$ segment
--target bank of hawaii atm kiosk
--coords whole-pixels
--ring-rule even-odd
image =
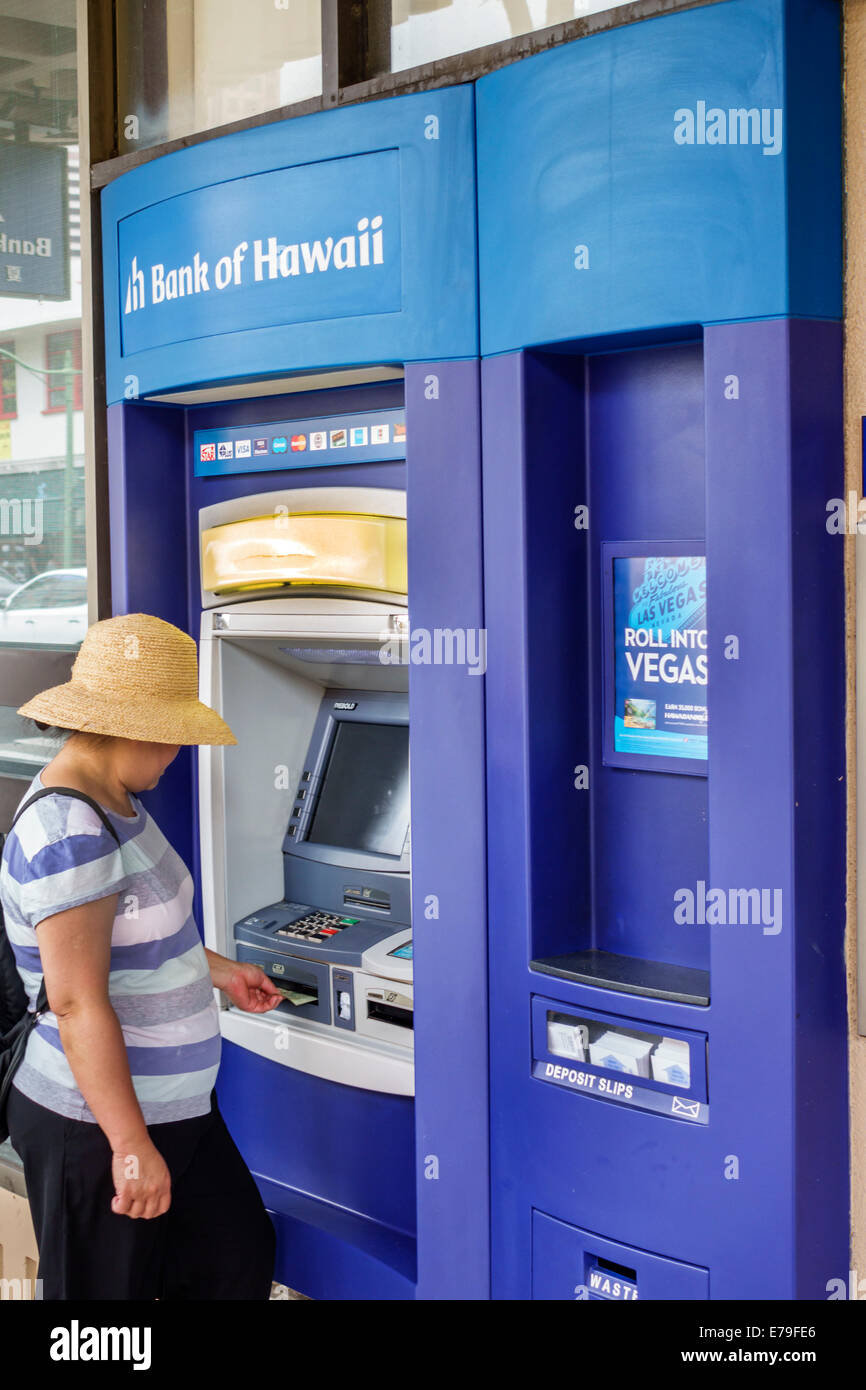
[[[261,1190],[277,1232],[276,1280],[316,1299],[488,1298],[489,1269],[483,669],[459,651],[417,659],[426,635],[463,639],[483,630],[479,391],[471,86],[274,123],[177,152],[123,175],[102,193],[108,287],[107,358],[113,610],[153,612],[200,638],[201,694],[232,726],[238,746],[183,752],[150,799],[155,818],[196,870],[200,918],[208,944],[231,957],[261,964],[283,996],[269,1015],[246,1014],[221,999],[222,1061],[216,1088],[224,1117]]]

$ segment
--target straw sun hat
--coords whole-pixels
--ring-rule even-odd
[[[174,626],[148,614],[130,614],[98,622],[88,629],[73,665],[70,681],[41,692],[19,709],[18,713],[54,727],[172,745],[235,744],[237,740],[220,716],[198,700],[196,645],[192,638]]]

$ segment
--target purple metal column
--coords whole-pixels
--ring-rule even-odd
[[[718,1137],[718,1258],[712,1274],[713,1298],[827,1298],[827,1280],[848,1277],[847,1065],[844,962],[844,621],[841,536],[827,534],[826,502],[842,494],[841,326],[835,322],[775,320],[712,326],[705,333],[707,468],[708,637],[711,662],[709,764],[710,871],[712,887],[781,890],[781,929],[738,925],[712,927],[711,963],[714,1027],[709,1053],[710,1122]],[[738,1159],[739,1178],[721,1180],[728,1154]]]
[[[483,674],[473,674],[467,664],[411,664],[410,669],[413,924],[415,969],[416,1159],[418,1170],[418,1299],[488,1299],[489,1295],[487,969]],[[479,387],[476,361],[407,365],[406,379],[409,596],[411,632],[447,630],[477,633],[483,628]]]
[[[113,615],[145,611],[188,631],[186,592],[186,520],[185,411],[177,406],[155,403],[126,402],[108,407],[110,541]],[[190,750],[183,748],[154,791],[144,794],[147,807],[187,865],[194,862],[192,802],[192,759]]]

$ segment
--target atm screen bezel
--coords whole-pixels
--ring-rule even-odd
[[[312,824],[339,725],[343,723],[391,724],[409,727],[408,696],[400,692],[349,691],[329,689],[324,694],[302,773],[310,772],[309,782],[300,782],[298,790],[306,789],[302,812],[293,822],[298,827],[296,836],[286,843],[286,851],[295,856],[350,870],[408,874],[410,866],[410,818],[400,855],[393,855],[341,846],[331,846],[309,841],[307,835]],[[335,709],[334,704],[354,704],[353,709]]]

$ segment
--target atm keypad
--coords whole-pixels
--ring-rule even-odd
[[[276,935],[304,940],[324,941],[335,935],[347,927],[358,924],[359,919],[346,917],[330,912],[313,910],[287,927],[278,930]]]

